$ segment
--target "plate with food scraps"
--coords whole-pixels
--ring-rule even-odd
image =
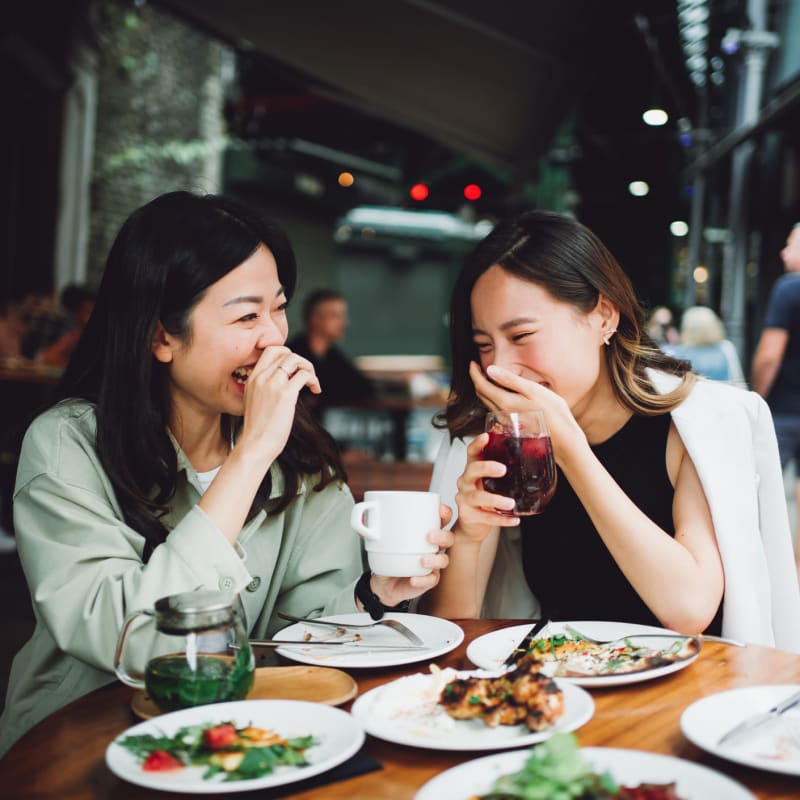
[[[380,686],[360,696],[354,703],[351,712],[369,734],[389,742],[428,749],[452,751],[506,749],[533,744],[544,740],[557,731],[572,731],[586,723],[594,714],[594,701],[589,693],[575,685],[565,684],[529,671],[522,664],[515,671],[504,673],[432,668],[431,672],[413,674]]]
[[[531,644],[528,652],[536,654],[545,662],[544,671],[564,681],[591,688],[630,684],[662,677],[687,667],[696,660],[702,645],[701,638],[681,635],[664,628],[638,624],[581,620],[548,623]],[[502,668],[503,662],[531,628],[531,623],[500,629],[477,638],[467,647],[467,656],[478,667],[489,670]],[[578,634],[597,640],[610,640],[610,644],[598,645],[582,641]],[[631,637],[627,643],[623,637]]]
[[[410,643],[397,631],[383,625],[364,629],[346,629],[347,624],[365,625],[374,622],[367,612],[326,616],[319,619],[343,625],[342,629],[333,629],[306,622],[292,624],[277,633],[276,638],[297,640],[299,645],[283,645],[276,650],[280,655],[297,662],[341,668],[377,668],[400,665],[430,660],[453,650],[464,640],[464,632],[456,623],[437,617],[412,613],[390,613],[384,614],[384,619],[394,619],[401,622],[421,639],[425,646],[405,649]],[[352,641],[352,646],[314,648],[314,642],[339,641]]]
[[[800,687],[796,684],[783,684],[742,687],[712,694],[693,703],[683,711],[680,721],[681,731],[688,740],[705,751],[734,762],[756,768],[791,775],[800,775],[800,708],[793,708],[772,720],[726,743],[719,744],[720,738],[738,724],[770,709],[796,692]]]
[[[293,783],[327,771],[347,760],[359,750],[364,740],[363,728],[351,715],[337,708],[310,702],[282,700],[246,700],[193,707],[162,715],[129,728],[112,742],[106,750],[106,762],[110,770],[123,780],[148,788],[182,793],[201,794],[248,791]]]
[[[580,754],[594,773],[609,773],[617,784],[627,787],[637,787],[642,784],[675,785],[674,793],[658,795],[653,792],[646,797],[679,798],[683,800],[708,800],[713,797],[728,800],[755,800],[755,796],[739,783],[713,769],[675,757],[635,750],[611,748],[586,747],[580,749]],[[427,782],[414,796],[414,800],[478,800],[498,796],[490,794],[497,779],[520,771],[531,754],[529,750],[518,750],[474,759],[447,770]],[[532,791],[529,796],[551,797],[550,793],[534,795]],[[508,793],[507,797],[523,796]]]

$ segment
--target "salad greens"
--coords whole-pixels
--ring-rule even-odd
[[[267,730],[251,727],[236,728],[233,723],[229,723],[196,725],[181,728],[173,735],[130,735],[116,741],[119,745],[132,752],[141,763],[144,771],[167,771],[189,766],[206,766],[203,779],[209,779],[218,774],[223,774],[225,781],[247,780],[270,774],[279,766],[306,766],[305,751],[317,742],[311,735],[286,740]]]
[[[612,797],[621,789],[608,773],[595,774],[582,758],[576,738],[573,734],[557,733],[532,749],[523,767],[519,772],[499,777],[490,792],[481,796],[480,800],[578,800],[590,800]]]

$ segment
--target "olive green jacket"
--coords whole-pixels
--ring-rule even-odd
[[[126,616],[134,610],[151,609],[158,598],[195,589],[219,589],[239,595],[247,629],[253,638],[266,638],[285,625],[275,616],[278,609],[298,616],[355,612],[354,584],[361,570],[359,539],[348,526],[353,499],[346,486],[331,484],[318,493],[310,477],[287,510],[273,516],[262,510],[247,522],[233,548],[198,505],[201,492],[196,473],[178,448],[178,483],[170,514],[163,520],[170,531],[167,541],[156,547],[146,565],[142,559],[144,538],[126,525],[113,489],[95,450],[95,410],[87,402],[69,401],[48,410],[31,424],[23,443],[14,496],[14,520],[19,555],[31,593],[36,620],[35,632],[13,660],[4,715],[0,719],[0,754],[39,720],[80,696],[114,680],[113,665],[116,642]],[[272,467],[273,496],[280,493],[283,479],[279,467]],[[149,641],[131,639],[131,650],[149,651]]]

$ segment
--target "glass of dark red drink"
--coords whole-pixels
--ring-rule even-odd
[[[504,476],[497,478],[483,478],[483,485],[487,491],[513,498],[516,505],[512,511],[498,510],[499,513],[511,516],[540,514],[552,498],[556,485],[556,469],[551,442],[542,411],[509,412],[495,411],[487,413],[485,429],[489,436],[489,441],[482,452],[482,459],[503,463],[507,470]]]

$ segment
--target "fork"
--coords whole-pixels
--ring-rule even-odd
[[[713,635],[689,635],[676,633],[672,634],[662,633],[637,633],[614,637],[613,639],[608,639],[600,640],[589,636],[569,626],[565,625],[564,630],[572,636],[593,644],[601,645],[626,639],[635,638],[667,638],[673,640],[683,639],[690,640],[709,641],[718,642],[744,648],[745,644],[736,640]]]
[[[424,641],[405,625],[398,621],[391,619],[383,619],[370,623],[361,624],[351,623],[346,624],[342,623],[324,620],[298,617],[278,611],[277,616],[285,620],[300,623],[330,627],[347,630],[354,629],[363,629],[374,628],[378,626],[389,627],[403,636],[409,641],[415,645],[420,646],[424,646]]]

